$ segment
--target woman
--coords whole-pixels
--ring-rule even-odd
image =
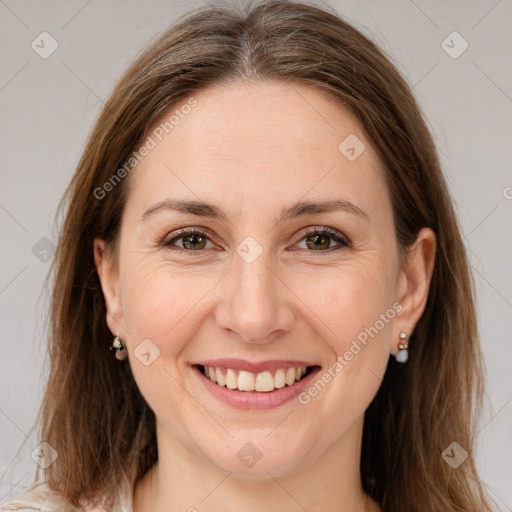
[[[471,279],[463,243],[433,142],[411,90],[382,52],[368,39],[333,13],[305,3],[269,1],[253,5],[245,14],[229,8],[205,7],[183,19],[146,50],[121,79],[98,119],[61,207],[67,209],[54,263],[50,378],[40,413],[44,482],[1,510],[25,507],[55,511],[88,509],[122,511],[235,510],[382,511],[491,511],[476,470],[472,439],[474,420],[482,397],[481,362]]]

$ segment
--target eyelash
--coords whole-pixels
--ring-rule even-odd
[[[351,244],[346,237],[336,230],[328,227],[323,227],[319,229],[316,227],[304,233],[297,243],[301,242],[305,238],[317,235],[327,235],[340,244],[338,247],[331,247],[325,250],[313,251],[314,250],[302,249],[309,252],[324,253],[328,253],[345,248],[351,247]],[[205,250],[192,250],[179,247],[173,245],[174,242],[186,236],[196,235],[207,238],[210,242],[212,237],[209,232],[196,228],[184,228],[172,233],[171,237],[161,243],[163,247],[175,247],[179,250],[188,253],[195,253],[199,254]]]

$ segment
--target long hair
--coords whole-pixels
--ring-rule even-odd
[[[107,194],[98,193],[143,143],[151,126],[173,107],[214,82],[273,80],[308,86],[344,104],[355,115],[384,164],[393,210],[396,235],[402,253],[406,253],[422,226],[432,228],[437,238],[437,254],[426,308],[410,339],[410,360],[402,366],[390,358],[381,387],[365,413],[360,470],[363,489],[378,502],[384,512],[465,511],[481,512],[491,510],[476,468],[472,439],[483,396],[483,366],[477,330],[473,283],[462,238],[431,134],[409,86],[387,56],[373,42],[332,11],[308,3],[269,0],[238,7],[204,6],[181,18],[138,57],[117,84],[95,124],[74,175],[58,208],[64,217],[51,270],[52,284],[48,348],[50,363],[48,383],[38,416],[42,438],[58,452],[58,459],[42,472],[49,486],[60,493],[72,509],[82,502],[108,497],[116,505],[157,461],[154,414],[139,392],[128,364],[118,362],[109,351],[110,332],[106,324],[106,309],[93,257],[93,239],[100,236],[116,252],[129,179],[118,180]],[[467,452],[467,459],[455,470],[441,456],[454,441]]]

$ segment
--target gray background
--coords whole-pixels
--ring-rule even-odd
[[[0,503],[30,486],[35,464],[30,454],[40,442],[32,428],[45,378],[43,337],[47,297],[41,292],[56,236],[52,226],[57,203],[72,175],[92,124],[122,71],[145,44],[183,12],[200,3],[177,0],[134,2],[91,0],[41,2],[0,0],[0,107],[2,126],[0,141],[1,168],[0,173],[0,320],[1,324],[0,393]],[[512,0],[453,1],[397,0],[383,2],[330,0],[329,4],[378,43],[387,52],[411,84],[429,120],[459,213],[476,281],[480,328],[487,370],[487,399],[476,437],[480,472],[503,511],[512,511],[512,385],[510,332],[512,327],[512,242],[510,222],[512,216],[511,129],[512,97],[511,38]],[[45,30],[59,43],[56,51],[44,60],[30,45]],[[462,55],[453,58],[462,48],[462,40],[448,36],[456,30],[470,46]]]

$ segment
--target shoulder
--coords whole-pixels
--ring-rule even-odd
[[[4,503],[0,503],[0,511],[16,510],[21,512],[30,511],[37,511],[50,512],[46,504],[52,493],[45,483],[41,484],[35,485],[21,494]]]
[[[40,483],[34,485],[23,493],[15,497],[9,499],[9,501],[0,504],[0,512],[8,511],[29,512],[74,512],[80,509],[67,505],[59,493],[51,490],[46,483]]]
[[[91,512],[104,512],[111,509],[111,503],[107,502],[105,509],[105,504],[97,507],[88,506],[84,509],[71,506],[65,502],[59,493],[50,489],[46,483],[40,483],[34,485],[23,493],[0,504],[0,512],[12,511],[25,512],[78,512],[82,511]],[[123,505],[120,510],[131,512],[131,506],[127,505],[128,501],[123,501]]]
[[[99,512],[114,511],[132,512],[131,498],[132,494],[131,487],[120,487],[119,504],[113,508],[113,501],[104,499],[98,506],[88,505],[77,508],[70,505],[66,502],[58,492],[51,490],[45,482],[34,485],[23,493],[10,499],[4,503],[0,503],[0,512],[5,512],[9,510],[15,510],[19,512]]]

